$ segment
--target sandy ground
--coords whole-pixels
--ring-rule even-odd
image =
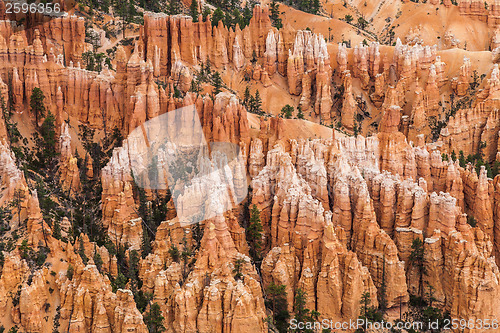
[[[343,0],[327,0],[322,2],[322,16],[308,14],[280,3],[280,9],[284,23],[289,25],[295,29],[304,29],[308,27],[315,33],[320,33],[331,41],[337,43],[343,40],[351,40],[352,46],[366,39],[369,43],[369,40],[383,39],[389,27],[394,26],[395,37],[393,41],[398,37],[404,42],[411,29],[420,29],[419,38],[427,45],[437,44],[440,49],[445,47],[443,42],[445,33],[451,31],[460,41],[460,47],[475,51],[487,50],[491,39],[492,34],[486,23],[478,20],[460,16],[458,5],[447,8],[443,5],[432,5],[428,3],[416,3],[409,1],[403,3],[399,0],[355,0],[345,1],[345,7]],[[370,22],[363,32],[354,25],[360,16]],[[346,15],[350,15],[354,18],[351,25],[342,20]]]
[[[284,24],[288,24],[293,28],[297,30],[309,28],[313,33],[321,34],[331,42],[336,44],[345,41],[351,40],[351,44],[354,45],[362,42],[365,38],[368,42],[375,39],[365,32],[352,25],[338,19],[339,18],[344,18],[346,14],[350,14],[354,17],[353,12],[339,4],[332,7],[331,12],[334,18],[319,16],[302,12],[293,8],[280,4],[280,11],[281,11]],[[330,14],[328,7],[324,10]]]
[[[283,139],[308,139],[306,138],[315,139],[327,139],[332,138],[333,129],[307,120],[293,119],[283,119],[284,123],[284,135]],[[257,137],[259,132],[260,124],[259,116],[255,114],[248,113],[248,119],[250,130],[250,135],[253,137]],[[336,131],[336,135],[343,135],[341,132]]]

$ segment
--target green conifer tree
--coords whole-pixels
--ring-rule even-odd
[[[141,246],[141,254],[142,258],[146,258],[149,253],[151,253],[152,249],[149,234],[147,229],[143,224],[143,234]]]
[[[294,300],[294,305],[295,319],[299,322],[306,322],[308,318],[307,318],[309,313],[309,309],[306,308],[306,292],[305,292],[300,288],[298,288],[295,295]]]
[[[25,195],[24,191],[20,188],[14,190],[13,198],[11,202],[10,201],[9,206],[13,208],[17,211],[18,219],[18,224],[20,227],[21,223],[21,218],[22,204],[26,198]]]
[[[284,118],[289,119],[291,119],[293,115],[294,108],[288,104],[281,109],[281,114]]]
[[[287,332],[288,325],[287,321],[290,316],[288,309],[286,287],[285,285],[276,285],[275,283],[271,283],[266,289],[266,306],[272,310],[273,316],[273,324],[275,325],[279,332]]]
[[[249,108],[249,104],[251,96],[250,90],[248,86],[247,86],[244,93],[244,96],[242,104],[248,109]]]
[[[206,6],[203,8],[202,15],[203,22],[206,22],[208,16],[211,15],[211,11],[209,7]]]
[[[214,85],[213,93],[214,99],[217,94],[219,94],[222,90],[222,88],[223,82],[219,72],[217,70],[213,75],[213,87]]]
[[[190,15],[193,19],[193,22],[198,22],[199,11],[198,8],[198,1],[196,0],[192,0],[190,7]]]
[[[39,121],[45,114],[44,98],[45,98],[43,92],[40,88],[37,87],[33,88],[33,89],[30,101],[31,112],[35,115],[36,126],[38,127],[39,125]]]
[[[103,262],[101,255],[95,249],[94,252],[93,260],[98,270],[101,272],[102,268]]]
[[[463,168],[467,167],[466,166],[466,160],[464,154],[464,153],[461,149],[459,152],[459,165]]]
[[[251,63],[255,65],[256,62],[258,61],[256,52],[254,49],[252,53]]]
[[[86,265],[88,261],[88,259],[85,253],[85,249],[84,245],[83,238],[84,237],[80,236],[79,241],[79,250],[78,252],[84,264]]]
[[[250,216],[248,228],[246,230],[246,237],[250,247],[250,253],[251,257],[255,260],[260,260],[260,251],[262,247],[262,234],[263,228],[261,223],[260,212],[254,203],[250,212]]]
[[[39,129],[40,135],[35,134],[35,138],[36,148],[35,156],[38,164],[37,167],[44,169],[50,168],[56,162],[55,158],[58,154],[56,149],[57,145],[57,140],[55,130],[55,118],[51,112],[49,111],[48,115],[47,115]]]
[[[254,99],[254,103],[253,108],[254,106],[254,112],[258,114],[262,114],[263,113],[262,108],[262,100],[260,96],[259,90],[256,90],[255,96]]]
[[[217,8],[214,12],[212,16],[212,27],[214,27],[218,25],[219,23],[219,21],[224,20],[225,16],[224,12],[219,8]]]
[[[61,239],[61,230],[59,221],[56,217],[56,219],[54,219],[53,224],[52,236],[57,239]]]
[[[155,302],[155,303],[151,304],[149,311],[148,311],[144,317],[144,321],[147,326],[150,333],[158,333],[166,331],[166,329],[164,325],[164,317],[162,316],[159,304]]]
[[[423,298],[423,277],[426,273],[424,262],[424,246],[422,240],[419,238],[415,238],[412,243],[411,249],[412,249],[410,254],[409,259],[410,266],[414,267],[417,269],[419,276],[419,296]]]
[[[386,278],[386,271],[385,252],[383,255],[383,262],[382,279],[381,286],[379,290],[380,294],[379,304],[379,308],[383,314],[387,309],[387,297],[386,293],[387,289]]]
[[[182,7],[180,1],[181,0],[170,0],[168,7],[168,11],[167,9],[169,15],[176,15],[181,13],[182,11]]]
[[[272,25],[278,29],[281,29],[283,25],[282,26],[282,21],[280,17],[279,16],[279,3],[274,0],[270,3],[270,18],[272,22]]]
[[[244,7],[243,12],[242,17],[243,15],[243,21],[242,25],[240,25],[241,30],[242,29],[247,26],[248,26],[253,14],[252,10],[249,4],[249,2],[247,2],[245,8]]]

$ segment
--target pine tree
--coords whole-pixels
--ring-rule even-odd
[[[115,294],[118,289],[122,289],[126,288],[126,285],[128,281],[124,274],[120,272],[119,272],[117,276],[111,283],[112,287],[112,290]]]
[[[70,280],[72,280],[74,273],[74,268],[70,263],[67,269],[67,278]]]
[[[139,199],[138,215],[142,218],[145,224],[147,224],[149,219],[148,215],[149,211],[148,209],[146,192],[145,192],[144,188],[137,186],[138,199]]]
[[[25,195],[24,191],[20,188],[14,190],[13,198],[9,205],[11,207],[17,210],[18,220],[18,226],[22,225],[21,224],[21,216],[22,204],[26,198]]]
[[[114,0],[114,10],[117,16],[121,17],[122,21],[122,37],[125,38],[126,25],[127,27],[129,20],[129,9],[130,9],[128,0]]]
[[[424,246],[422,240],[419,238],[415,238],[412,243],[411,249],[412,249],[410,254],[409,259],[410,266],[414,267],[417,269],[419,276],[419,293],[420,297],[423,297],[423,277],[426,273],[424,262]]]
[[[19,249],[19,251],[21,259],[29,260],[27,259],[29,259],[31,254],[32,254],[32,250],[28,243],[27,239],[24,239],[18,249]]]
[[[262,100],[260,96],[259,90],[256,90],[255,96],[254,99],[254,112],[258,114],[261,114],[262,112]]]
[[[463,168],[467,167],[466,166],[466,160],[464,154],[464,153],[461,149],[459,152],[459,165]]]
[[[358,27],[362,30],[364,30],[368,24],[368,20],[367,22],[363,17],[359,17],[358,20],[358,24],[357,22]]]
[[[207,59],[205,63],[205,73],[207,76],[211,76],[212,74],[212,70],[211,63],[210,59]]]
[[[39,121],[45,114],[44,98],[44,96],[43,91],[39,88],[37,87],[33,88],[33,89],[30,101],[31,112],[35,115],[36,126],[38,127],[39,125]]]
[[[255,204],[252,207],[250,214],[249,225],[246,231],[246,237],[250,247],[250,253],[251,257],[255,260],[260,260],[260,251],[262,247],[262,234],[263,228],[261,222],[260,216],[260,212]]]
[[[321,5],[319,0],[312,0],[312,8],[311,13],[316,15],[317,14],[318,14],[321,8]]]
[[[190,91],[196,93],[198,95],[200,93],[201,89],[199,81],[196,79],[192,79],[191,84]]]
[[[427,296],[427,301],[429,305],[429,307],[432,307],[433,301],[434,303],[437,299],[434,296],[435,292],[435,288],[431,285],[428,282],[427,284],[429,288],[429,292],[425,295]]]
[[[490,178],[495,178],[497,174],[498,175],[500,171],[500,163],[499,161],[495,161],[492,166],[491,169],[492,173],[492,177]]]
[[[102,0],[101,3],[100,9],[105,13],[109,13],[109,11],[110,1],[108,0]]]
[[[386,269],[385,252],[383,255],[383,261],[382,280],[380,290],[379,308],[384,314],[387,309],[387,304],[386,291],[387,287],[386,282]]]
[[[232,12],[226,11],[224,14],[223,22],[225,26],[229,28],[229,27],[233,27],[234,21],[233,22],[233,17],[231,13]]]
[[[183,248],[181,253],[180,254],[183,264],[182,271],[182,275],[184,280],[186,279],[189,273],[188,267],[190,263],[190,259],[192,255],[192,250],[190,246],[188,246],[186,238],[184,237],[182,241],[183,241]]]
[[[171,15],[176,15],[181,13],[182,9],[181,5],[179,1],[180,0],[170,0],[168,7],[168,14]]]
[[[270,18],[272,22],[272,25],[278,29],[281,29],[282,27],[282,21],[280,17],[279,16],[279,3],[273,0],[270,5]]]
[[[243,24],[239,26],[242,29],[248,25],[253,15],[253,14],[252,10],[249,5],[249,2],[247,2],[245,7],[243,10]]]
[[[302,111],[300,104],[297,109],[297,118],[300,119],[304,119],[304,115]]]
[[[141,254],[142,258],[146,258],[149,253],[151,253],[152,249],[150,240],[148,232],[148,231],[143,225],[143,234],[141,246]]]
[[[256,52],[257,51],[253,50],[252,55],[252,59],[250,60],[252,64],[254,64],[258,61],[257,58]]]
[[[55,118],[50,111],[44,120],[40,128],[40,137],[36,132],[35,136],[36,150],[35,155],[37,159],[38,167],[43,168],[51,167],[55,161],[55,158],[58,154],[56,149],[57,145],[57,140],[55,130]]]
[[[255,113],[255,100],[254,96],[250,96],[248,103],[248,112]]]
[[[243,262],[244,264],[244,260],[240,258],[235,261],[234,266],[233,273],[236,275],[234,276],[235,280],[241,280],[243,276],[242,271],[241,273]]]
[[[383,314],[377,310],[374,306],[370,306],[371,302],[370,292],[364,292],[362,295],[360,303],[361,303],[361,312],[359,318],[367,322],[381,322],[383,319]],[[367,332],[363,326],[362,328],[358,328],[355,332],[356,333]]]
[[[101,256],[95,249],[93,259],[94,263],[99,271],[103,270],[102,269],[103,261]]]
[[[366,317],[368,312],[369,306],[371,302],[370,292],[364,292],[362,295],[360,303],[362,304],[362,316]]]
[[[177,247],[178,246],[172,245],[168,251],[169,254],[174,262],[179,262],[180,260],[180,253]]]
[[[281,116],[282,116],[287,119],[291,119],[293,115],[294,108],[288,104],[281,109]]]
[[[130,288],[133,293],[137,293],[138,287],[138,267],[140,258],[137,250],[131,250],[129,253],[129,261],[128,278],[130,282]]]
[[[149,11],[156,12],[161,12],[161,8],[160,1],[158,0],[140,0],[140,7],[141,7]]]
[[[288,306],[286,296],[287,296],[286,289],[286,285],[278,285],[271,283],[266,289],[267,300],[266,301],[266,306],[272,310],[273,316],[273,322],[279,332],[287,332],[287,326],[288,328],[287,320],[289,319],[290,315],[288,311]]]
[[[212,27],[214,27],[218,25],[219,23],[219,21],[223,20],[225,16],[224,12],[219,8],[217,8],[214,12],[212,16]]]
[[[218,94],[223,90],[221,89],[223,84],[222,79],[219,72],[217,70],[213,75],[213,87],[214,85],[213,93],[214,99],[217,94]]]
[[[87,264],[88,260],[87,256],[85,254],[85,249],[84,245],[83,238],[84,237],[80,236],[79,241],[79,250],[78,252],[82,260],[85,265]]]
[[[206,22],[208,16],[211,15],[211,11],[209,7],[206,6],[203,8],[202,15],[203,22]]]
[[[450,156],[453,161],[455,162],[457,158],[456,155],[455,151],[453,150]]]
[[[133,20],[134,16],[136,16],[137,12],[134,5],[134,0],[125,0],[124,5],[125,6],[124,11],[124,19],[125,23],[123,31],[124,37],[125,35],[126,26],[128,26]]]
[[[248,109],[249,109],[249,104],[251,96],[250,90],[248,86],[247,86],[244,93],[244,96],[242,104]]]
[[[61,239],[61,231],[60,224],[58,218],[55,218],[53,224],[53,228],[52,236],[57,239]]]
[[[196,0],[192,0],[190,7],[190,15],[193,19],[193,22],[198,22],[199,11],[198,8],[198,1]]]
[[[144,317],[144,321],[147,326],[150,333],[158,333],[166,331],[166,329],[164,325],[164,318],[161,313],[160,306],[156,302],[151,305],[149,310]]]
[[[236,25],[240,26],[240,27],[245,24],[244,21],[244,19],[240,12],[241,11],[237,8],[235,8],[232,13],[233,18],[232,19],[232,25],[231,25],[234,29],[236,26]]]
[[[305,292],[300,288],[298,288],[295,295],[294,300],[294,305],[295,319],[299,322],[306,322],[308,318],[307,318],[309,313],[309,309],[306,308],[306,292]]]
[[[142,229],[141,254],[142,258],[145,258],[151,251],[150,232],[150,228],[154,228],[152,220],[152,213],[150,208],[148,204],[146,193],[144,189],[140,187],[136,187],[139,201],[139,205],[137,213],[141,217],[142,221]],[[156,168],[152,167],[148,171],[148,175],[149,179],[155,178],[154,177],[152,170]]]
[[[20,158],[25,154],[22,154],[21,147],[17,147],[12,145],[20,142],[23,138],[21,134],[18,129],[16,122],[12,121],[12,111],[11,113],[12,106],[12,102],[9,102],[10,106],[8,108],[3,96],[0,96],[0,105],[1,111],[3,115],[7,131],[8,138],[11,143],[11,148],[16,156],[17,162],[18,163],[20,162]],[[8,94],[11,94],[10,89]],[[10,96],[9,99],[10,101]]]
[[[174,92],[173,97],[176,98],[182,98],[183,96],[182,92],[179,90],[177,86],[174,86]]]
[[[0,236],[6,231],[12,218],[12,215],[10,210],[8,206],[6,207],[0,207]],[[3,249],[3,244],[0,240],[0,253],[1,253]]]

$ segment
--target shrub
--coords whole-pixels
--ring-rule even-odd
[[[74,275],[74,268],[70,263],[67,270],[67,276],[69,280],[73,280],[72,279]]]

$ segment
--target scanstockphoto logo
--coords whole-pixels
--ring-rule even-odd
[[[127,139],[130,149],[131,166],[134,179],[138,186],[148,190],[163,190],[170,189],[179,220],[184,225],[196,223],[220,215],[235,207],[245,199],[248,187],[246,177],[245,162],[241,154],[239,145],[227,142],[207,142],[203,130],[198,113],[194,105],[190,105],[168,112],[146,122],[132,131]]]

